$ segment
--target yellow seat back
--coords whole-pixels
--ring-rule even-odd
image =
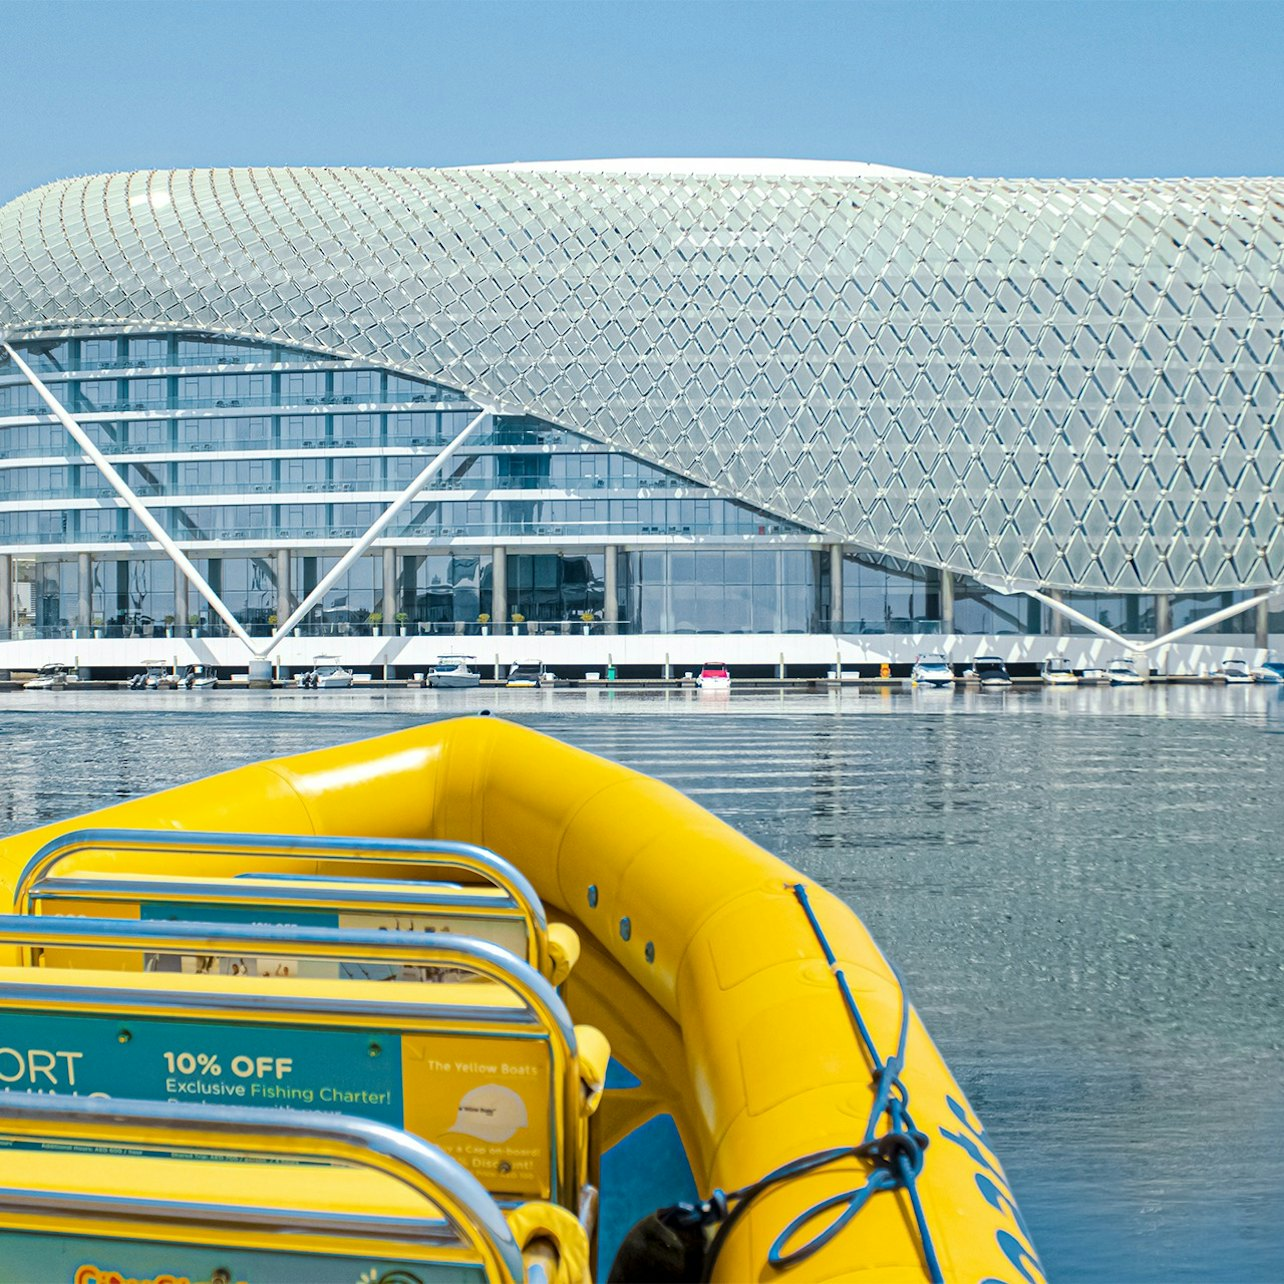
[[[341,1115],[10,1094],[0,1100],[0,1140],[27,1147],[22,1164],[11,1164],[0,1192],[0,1254],[6,1279],[115,1284],[121,1280],[219,1281],[240,1284],[265,1278],[311,1284],[350,1284],[361,1278],[414,1278],[428,1284],[515,1284],[526,1277],[520,1248],[497,1204],[461,1166],[421,1139],[376,1123]],[[183,1158],[158,1157],[156,1152],[181,1152]],[[234,1181],[226,1162],[237,1159]]]
[[[591,1073],[581,1063],[576,1032],[556,990],[528,965],[488,943],[419,934],[244,924],[147,923],[54,916],[0,916],[0,940],[25,949],[95,956],[108,949],[155,955],[201,955],[368,964],[375,968],[443,969],[472,981],[391,986],[375,981],[150,972],[124,978],[119,971],[58,966],[0,968],[0,1086],[13,1091],[42,1091],[349,1111],[409,1129],[452,1154],[493,1192],[512,1198],[551,1198],[573,1209],[588,1174],[588,1117],[593,1100],[584,1083],[600,1082],[603,1057],[595,1051]]]
[[[32,856],[16,882],[13,907],[16,913],[73,914],[108,917],[306,923],[316,926],[386,928],[461,934],[501,945],[552,979],[578,950],[561,927],[551,934],[540,899],[524,875],[501,856],[473,844],[361,838],[103,829],[78,831],[52,840]]]

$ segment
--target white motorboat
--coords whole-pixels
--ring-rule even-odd
[[[297,679],[300,686],[312,689],[334,689],[351,687],[353,680],[353,671],[340,664],[335,656],[319,656],[314,662],[314,668]]]
[[[80,680],[76,667],[60,663],[51,663],[42,666],[37,672],[35,677],[24,683],[24,689],[35,690],[46,690],[61,689]]]
[[[184,672],[178,681],[178,686],[188,690],[207,690],[216,688],[218,684],[217,674],[213,669],[203,664],[198,663],[187,666]]]
[[[1254,675],[1247,662],[1241,658],[1228,656],[1222,662],[1216,675],[1229,685],[1245,685],[1252,684],[1255,680]]]
[[[696,686],[702,690],[717,691],[729,691],[731,687],[732,677],[726,666],[721,664],[704,664],[696,680]]]
[[[1270,658],[1252,670],[1253,676],[1258,683],[1269,684],[1284,684],[1284,662]]]
[[[1109,674],[1107,670],[1097,666],[1087,666],[1081,671],[1079,679],[1081,685],[1103,684],[1109,682]]]
[[[1063,686],[1078,685],[1080,679],[1075,673],[1068,659],[1063,656],[1054,656],[1046,660],[1042,665],[1041,674],[1042,679],[1045,684]]]
[[[971,668],[964,676],[971,680],[977,681],[982,688],[1005,689],[1012,686],[1012,680],[1001,657],[989,655],[976,657]]]
[[[441,688],[469,688],[478,687],[481,681],[480,674],[470,669],[469,664],[474,658],[470,656],[441,656],[433,666],[427,680],[430,687]]]
[[[1109,683],[1113,686],[1132,686],[1144,684],[1146,679],[1139,673],[1136,662],[1131,657],[1118,657],[1109,663],[1107,671]]]
[[[128,684],[130,689],[154,690],[175,685],[177,680],[176,676],[165,662],[147,661],[144,666],[144,670],[131,678]]]
[[[918,657],[911,671],[911,685],[915,687],[942,688],[952,688],[955,682],[955,675],[946,657],[940,653],[928,653]]]

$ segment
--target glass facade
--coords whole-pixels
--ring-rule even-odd
[[[250,632],[265,634],[324,578],[350,546],[478,411],[454,390],[373,367],[285,348],[198,334],[88,336],[19,345],[21,355],[77,420]],[[561,631],[610,623],[619,630],[706,632],[722,620],[734,631],[806,631],[818,623],[812,531],[723,498],[679,475],[528,416],[493,416],[311,612],[299,628],[310,635],[360,632],[385,623],[384,549],[393,550],[394,625],[413,631],[474,631],[492,622],[495,549],[504,547],[506,596],[494,625]],[[138,520],[94,465],[82,456],[15,365],[0,360],[0,543],[16,560],[15,624],[53,634],[92,630],[106,636],[157,636],[190,628],[220,634],[226,627],[194,593],[185,604],[176,593],[173,566],[151,548]],[[735,548],[617,552],[615,610],[606,611],[606,552],[637,541],[707,545],[729,540]],[[79,554],[86,553],[90,587],[81,593]]]

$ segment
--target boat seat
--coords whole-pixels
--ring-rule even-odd
[[[509,862],[484,848],[462,843],[332,837],[87,829],[59,837],[34,854],[19,878],[13,899],[16,913],[65,914],[152,920],[251,921],[462,934],[499,945],[526,961],[557,985],[566,978],[579,955],[579,938],[567,924],[548,925],[543,906],[526,877]],[[176,858],[215,872],[197,877],[172,873]]]
[[[527,964],[490,943],[433,934],[254,924],[144,922],[59,916],[0,916],[0,942],[16,960],[0,969],[0,1089],[345,1111],[405,1128],[451,1154],[496,1196],[517,1200],[549,1199],[573,1210],[585,1185],[595,1185],[596,1130],[593,1123],[610,1055],[605,1038],[590,1026],[575,1026],[552,985]],[[109,951],[156,957],[280,960],[282,975],[219,972],[141,971],[130,974],[83,964]],[[467,973],[469,980],[388,986],[384,980],[390,967]],[[310,960],[371,967],[373,979],[300,976]],[[81,964],[49,966],[49,956],[73,954]]]
[[[586,1282],[591,1226],[565,1210],[534,1203],[505,1212],[464,1168],[439,1148],[400,1130],[358,1118],[318,1112],[9,1094],[0,1101],[0,1144],[23,1146],[23,1163],[10,1165],[0,1192],[0,1254],[7,1278],[101,1284],[130,1280],[296,1280],[319,1284],[351,1284],[355,1279],[414,1280],[427,1284],[458,1284],[460,1280],[532,1284],[536,1279]],[[538,1246],[528,1231],[540,1228]]]

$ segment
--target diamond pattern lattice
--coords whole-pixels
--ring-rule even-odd
[[[594,172],[584,171],[299,169],[140,172],[69,180],[38,189],[0,209],[0,331],[17,338],[93,327],[194,328],[325,350],[450,384],[503,411],[539,415],[845,541],[963,573],[1021,578],[1064,589],[1191,591],[1257,586],[1284,579],[1281,426],[1284,182],[1273,180],[1102,182],[982,181],[925,177]]]

